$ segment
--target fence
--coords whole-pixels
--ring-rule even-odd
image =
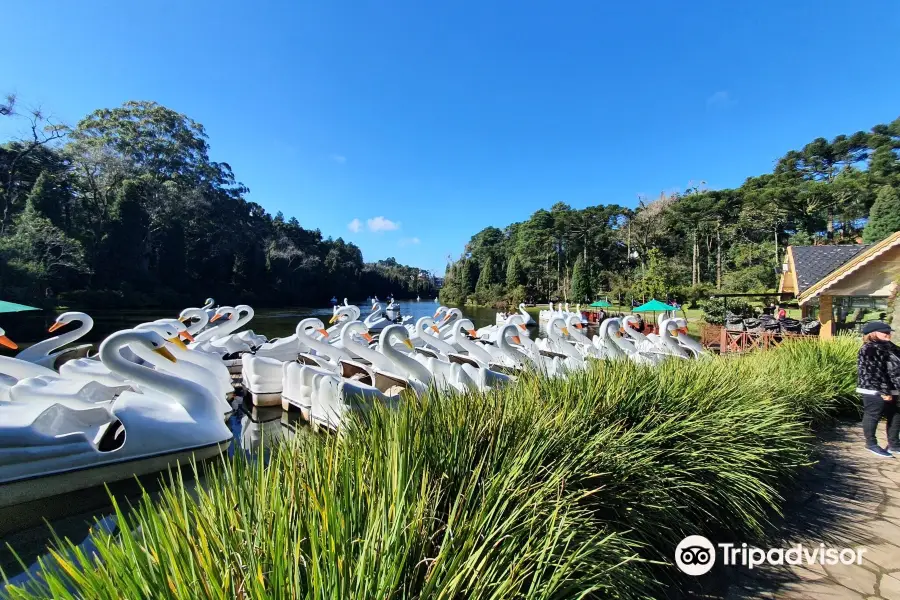
[[[784,341],[789,339],[806,338],[810,336],[799,334],[765,332],[731,331],[722,326],[703,323],[701,327],[701,343],[705,347],[723,354],[728,353],[741,353],[756,350],[765,350],[778,346]]]

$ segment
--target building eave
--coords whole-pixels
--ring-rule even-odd
[[[896,232],[892,235],[862,252],[797,296],[798,302],[801,306],[824,293],[831,287],[893,248],[900,245],[900,232]]]

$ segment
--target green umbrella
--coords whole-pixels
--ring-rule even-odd
[[[603,300],[599,300],[590,304],[590,307],[604,308],[611,307],[611,304]]]
[[[651,301],[633,309],[633,312],[659,312],[674,311],[678,309],[655,299],[651,299]]]
[[[33,307],[21,304],[13,303],[12,302],[0,301],[0,313],[17,312],[27,311],[34,310],[42,310],[39,308]]]

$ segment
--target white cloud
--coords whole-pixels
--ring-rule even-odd
[[[403,238],[399,240],[398,244],[401,246],[416,245],[420,244],[420,239],[417,237],[413,237],[411,238]]]
[[[367,222],[368,229],[373,232],[381,232],[398,230],[401,226],[400,222],[394,222],[382,216],[377,216],[377,217],[368,219]]]
[[[347,226],[350,231],[355,233],[359,232],[362,227],[362,224],[359,218],[354,218]]]
[[[346,157],[342,155],[338,154],[331,154],[330,157],[333,161],[339,164],[344,164],[346,161]]]
[[[725,107],[734,104],[735,101],[727,90],[721,90],[715,92],[706,99],[706,103],[708,107]]]

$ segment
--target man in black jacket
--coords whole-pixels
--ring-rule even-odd
[[[885,322],[875,321],[864,324],[862,330],[864,343],[858,354],[858,384],[857,391],[862,397],[864,414],[862,423],[867,449],[881,457],[890,457],[894,454],[900,454],[900,415],[897,415],[897,401],[900,391],[900,349],[889,340],[892,330]],[[887,419],[887,450],[879,446],[876,439],[876,429],[882,415]]]

